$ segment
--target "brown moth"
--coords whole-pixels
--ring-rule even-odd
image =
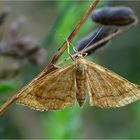
[[[140,90],[138,85],[132,83],[118,75],[103,67],[99,65],[89,61],[85,60],[82,55],[78,55],[78,57],[70,64],[62,68],[57,69],[42,77],[32,82],[22,90],[20,95],[16,101],[21,104],[26,105],[34,109],[42,111],[45,110],[55,110],[62,109],[66,107],[70,107],[74,105],[76,101],[76,98],[81,107],[85,101],[87,91],[89,94],[90,106],[97,106],[103,108],[111,108],[124,106],[135,101],[140,99]]]

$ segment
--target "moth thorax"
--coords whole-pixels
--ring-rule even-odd
[[[78,96],[78,94],[76,94],[77,101],[80,107],[82,107],[85,101],[86,97],[85,95],[81,97]]]
[[[85,72],[85,65],[83,63],[79,62],[77,62],[76,65],[76,74],[79,75],[83,75]]]
[[[86,77],[86,67],[87,67],[83,61],[80,60],[76,62],[76,82],[77,88],[76,97],[78,102],[80,106],[82,106],[85,100],[86,94],[86,86],[87,88],[86,82],[87,84]]]

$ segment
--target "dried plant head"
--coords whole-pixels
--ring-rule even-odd
[[[103,27],[101,28],[95,29],[94,31],[87,35],[78,42],[77,49],[78,51],[82,51],[83,49],[88,48],[88,47],[93,45],[103,39],[109,36],[114,33],[115,33],[120,29],[116,28],[108,27]],[[99,48],[104,48],[111,40],[112,39],[105,41],[104,42],[100,44],[95,47],[92,48],[87,51],[84,51],[89,55],[93,53],[97,50],[99,50]]]
[[[106,7],[105,7],[95,10],[93,14],[92,15],[92,20],[103,25],[108,25],[123,26],[134,24],[135,25],[137,24],[138,20],[134,12],[130,7],[122,6],[118,6],[110,7],[112,6],[108,6]]]

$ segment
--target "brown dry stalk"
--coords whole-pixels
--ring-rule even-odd
[[[99,1],[100,0],[94,0],[93,4],[91,5],[89,9],[81,19],[78,23],[77,25],[67,39],[60,48],[59,48],[57,53],[54,57],[50,64],[51,65],[56,63],[59,58],[63,53],[66,49],[67,47],[67,41],[70,42],[72,41],[77,34],[82,25],[83,25],[91,13],[95,8]]]
[[[89,16],[95,8],[99,2],[101,0],[94,0],[93,3],[88,10],[81,19],[76,26],[72,32],[69,36],[68,38],[58,50],[58,51],[54,57],[51,62],[48,66],[48,67],[43,70],[43,72],[42,72],[34,79],[32,81],[36,80],[44,75],[48,74],[53,68],[54,64],[55,64],[66,49],[67,47],[67,41],[71,42],[77,34],[82,25],[83,25]],[[23,87],[20,91],[5,103],[0,109],[0,113],[4,112],[12,103],[16,101],[20,94],[18,94],[23,92],[19,92],[25,87]],[[29,84],[30,86],[30,83]]]

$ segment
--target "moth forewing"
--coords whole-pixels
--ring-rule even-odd
[[[70,65],[64,68],[55,70],[56,71],[51,72],[40,79],[37,80],[30,84],[30,86],[24,87],[26,88],[22,90],[23,93],[19,97],[17,101],[17,102],[28,106],[37,110],[42,110],[40,111],[47,110],[51,109],[49,110],[63,109],[63,108],[72,106],[75,102],[75,97],[76,89],[74,69],[73,65]]]
[[[98,106],[103,108],[118,107],[124,106],[135,101],[140,99],[140,89],[137,88],[137,85],[134,84],[123,78],[117,74],[97,64],[87,61],[88,71],[87,77],[89,85],[90,103],[91,105]]]

